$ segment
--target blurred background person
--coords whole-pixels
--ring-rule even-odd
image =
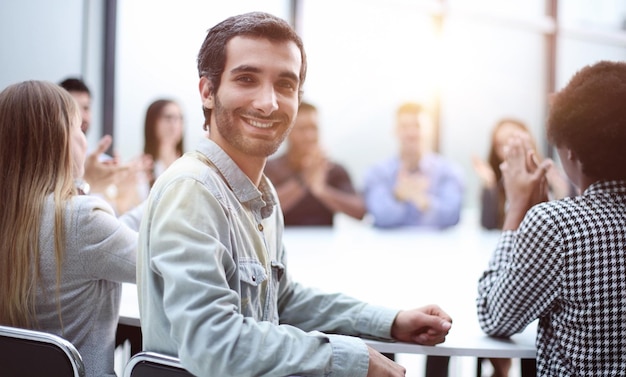
[[[75,77],[68,77],[60,82],[59,85],[68,91],[78,103],[81,116],[81,129],[86,135],[91,125],[91,108],[92,98],[90,89],[82,79]]]
[[[275,186],[283,210],[285,226],[306,225],[333,225],[335,213],[343,213],[358,220],[364,219],[365,211],[365,203],[360,193],[355,190],[347,170],[338,163],[330,161],[320,144],[318,111],[315,106],[303,101],[299,107],[295,123],[287,139],[287,148],[285,153],[280,156],[267,161],[264,172]]]
[[[444,228],[455,225],[459,222],[464,192],[464,179],[460,167],[436,153],[427,150],[422,129],[427,122],[426,114],[421,105],[417,103],[408,102],[401,105],[397,110],[395,132],[399,145],[398,155],[387,159],[373,166],[366,172],[364,190],[364,194],[367,212],[373,216],[374,226],[382,228],[409,226]]]
[[[153,165],[149,179],[151,187],[156,178],[176,160],[184,153],[184,120],[182,110],[178,103],[170,99],[158,99],[150,104],[146,112],[144,130],[144,153],[152,157]]]
[[[481,210],[481,225],[486,229],[501,229],[504,219],[506,200],[500,167],[504,159],[507,143],[514,137],[520,137],[524,139],[530,148],[534,150],[536,155],[541,159],[536,143],[528,127],[522,122],[516,119],[508,118],[502,118],[493,128],[491,136],[491,144],[487,162],[477,156],[473,157],[473,167],[481,182],[481,196],[480,200]],[[576,189],[558,167],[552,166],[548,172],[547,177],[551,199],[559,199],[569,196],[576,195]]]
[[[125,215],[118,218],[109,204],[97,196],[80,195],[74,181],[83,175],[87,150],[87,141],[81,129],[81,116],[75,100],[65,90],[51,82],[27,81],[9,86],[0,93],[0,166],[2,200],[0,204],[0,240],[0,324],[48,332],[61,336],[75,345],[83,359],[87,376],[114,376],[114,358],[115,336],[121,296],[122,282],[135,282],[138,222]]]
[[[91,151],[85,161],[84,176],[76,180],[79,188],[84,192],[101,196],[112,205],[116,213],[120,215],[137,206],[143,201],[147,194],[143,188],[144,184],[146,171],[152,168],[152,159],[147,155],[142,155],[135,158],[126,163],[121,163],[119,156],[110,156],[105,153],[112,143],[111,135],[105,135],[98,143],[97,147]],[[92,98],[90,89],[82,79],[75,77],[68,77],[58,84],[69,92],[78,104],[81,117],[81,131],[86,134],[89,130],[91,125],[91,106]]]

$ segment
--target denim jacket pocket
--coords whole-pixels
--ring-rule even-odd
[[[240,278],[241,282],[253,286],[258,286],[268,279],[268,276],[263,265],[256,260],[239,260],[239,270]]]
[[[241,288],[241,313],[245,316],[261,320],[263,315],[263,304],[265,300],[264,290],[261,285],[268,280],[268,275],[264,267],[256,260],[248,260],[239,260],[240,290]]]

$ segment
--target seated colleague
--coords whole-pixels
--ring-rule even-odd
[[[318,114],[316,107],[303,101],[299,107],[294,127],[287,137],[287,149],[285,153],[277,158],[269,159],[265,168],[265,173],[275,186],[284,213],[284,222],[286,226],[299,225],[333,225],[334,213],[344,213],[360,221],[365,216],[365,205],[361,194],[356,192],[348,173],[341,165],[331,162],[323,151],[319,143]]]
[[[507,336],[523,331],[529,323],[539,318],[537,338],[537,376],[605,376],[622,374],[626,363],[626,276],[624,269],[626,254],[626,157],[623,148],[626,138],[626,108],[623,104],[626,93],[626,63],[604,61],[585,67],[576,73],[566,87],[555,95],[547,121],[547,139],[555,146],[566,174],[581,191],[582,195],[546,202],[545,177],[550,165],[549,160],[536,165],[530,152],[519,139],[511,142],[502,169],[505,190],[509,203],[500,240],[478,286],[477,309],[480,325],[488,335]]]
[[[87,146],[86,138],[80,128],[80,116],[76,101],[64,90],[54,83],[39,81],[27,81],[6,87],[0,94],[0,172],[3,179],[0,188],[3,198],[0,202],[0,307],[0,324],[44,331],[64,337],[75,345],[83,358],[87,376],[114,376],[114,349],[122,282],[135,282],[137,232],[125,224],[126,215],[117,218],[109,204],[98,197],[78,194],[74,181],[82,176]]]
[[[149,185],[151,187],[157,177],[177,159],[183,154],[184,142],[184,129],[182,109],[176,101],[169,99],[159,99],[152,102],[149,106],[146,112],[144,126],[144,154],[152,157],[153,167],[150,172]]]
[[[500,165],[504,160],[506,148],[510,139],[515,138],[523,138],[529,149],[533,150],[539,161],[542,159],[530,130],[522,121],[512,118],[502,118],[496,124],[491,133],[491,142],[487,162],[476,156],[473,157],[473,167],[481,182],[481,211],[480,218],[482,227],[489,230],[502,229],[506,205],[506,201]],[[547,179],[551,198],[558,199],[571,195],[575,195],[573,186],[560,170],[556,166],[552,166],[548,172]],[[508,376],[512,361],[504,358],[496,359],[490,359],[494,369],[493,377]]]
[[[319,376],[403,376],[404,369],[365,344],[358,336],[371,336],[432,345],[443,342],[451,324],[449,316],[436,306],[400,311],[374,306],[340,294],[325,294],[297,283],[290,274],[282,238],[283,228],[282,213],[272,183],[262,174],[267,158],[276,151],[293,125],[306,73],[306,57],[301,40],[287,22],[270,14],[254,12],[228,18],[209,30],[198,56],[199,88],[208,132],[193,152],[188,152],[170,166],[156,181],[150,193],[146,213],[141,225],[138,270],[138,288],[144,349],[178,356],[186,369],[196,376],[281,376],[296,375]]]
[[[104,153],[112,143],[112,137],[106,134],[99,142],[97,148],[87,156],[85,163],[85,174],[78,186],[82,188],[88,187],[89,194],[99,195],[109,202],[119,216],[120,215],[136,207],[144,200],[146,195],[144,187],[145,176],[152,166],[152,158],[147,155],[142,155],[122,165],[118,156],[112,157]],[[69,77],[58,83],[72,95],[79,105],[81,117],[81,130],[86,134],[91,126],[91,92],[86,84],[82,79],[74,77]]]
[[[464,192],[464,182],[460,168],[440,155],[425,151],[421,129],[425,114],[420,105],[415,103],[405,103],[398,108],[397,113],[396,135],[399,143],[399,155],[376,164],[365,175],[364,195],[367,210],[373,217],[375,226],[383,228],[406,226],[413,226],[443,228],[455,225],[459,222]]]
[[[478,156],[473,156],[473,167],[481,181],[481,225],[486,229],[501,229],[504,220],[505,206],[506,201],[500,168],[500,164],[504,161],[505,148],[509,140],[513,137],[523,137],[541,161],[536,144],[527,126],[521,121],[510,118],[504,118],[498,121],[492,132],[488,161],[483,161]],[[561,199],[567,196],[577,195],[575,188],[557,167],[553,166],[548,172],[547,179],[550,191],[550,197],[554,199]]]
[[[78,103],[81,116],[81,129],[83,133],[87,134],[91,124],[91,108],[92,98],[90,89],[83,80],[77,77],[68,77],[60,82],[59,85],[68,91],[77,102]]]

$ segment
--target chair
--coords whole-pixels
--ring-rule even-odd
[[[131,357],[124,369],[123,377],[193,377],[193,375],[183,368],[178,358],[154,352],[142,351]]]
[[[0,375],[8,377],[36,377],[50,375],[62,377],[82,377],[86,375],[82,358],[73,344],[65,339],[49,333],[6,326],[0,326]]]

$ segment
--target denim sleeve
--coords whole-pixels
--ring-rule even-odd
[[[287,323],[307,331],[317,330],[329,333],[337,333],[354,336],[370,337],[384,339],[391,339],[391,327],[397,314],[398,310],[381,307],[369,304],[340,293],[327,294],[315,288],[305,287],[291,280],[287,287],[282,290],[279,300],[279,306],[281,323]]]
[[[366,347],[362,340],[355,337],[363,337],[385,339],[391,339],[390,330],[398,311],[365,303],[343,294],[328,294],[314,288],[304,287],[287,276],[281,284],[279,304],[281,323],[290,324],[306,331],[318,330],[332,335],[327,335],[332,347],[332,376],[366,376],[369,363],[369,355]],[[340,336],[331,334],[345,334]]]
[[[353,337],[334,335],[328,335],[332,349],[333,356],[332,361],[333,368],[331,376],[366,376],[369,364],[369,355],[367,347],[361,339]]]

